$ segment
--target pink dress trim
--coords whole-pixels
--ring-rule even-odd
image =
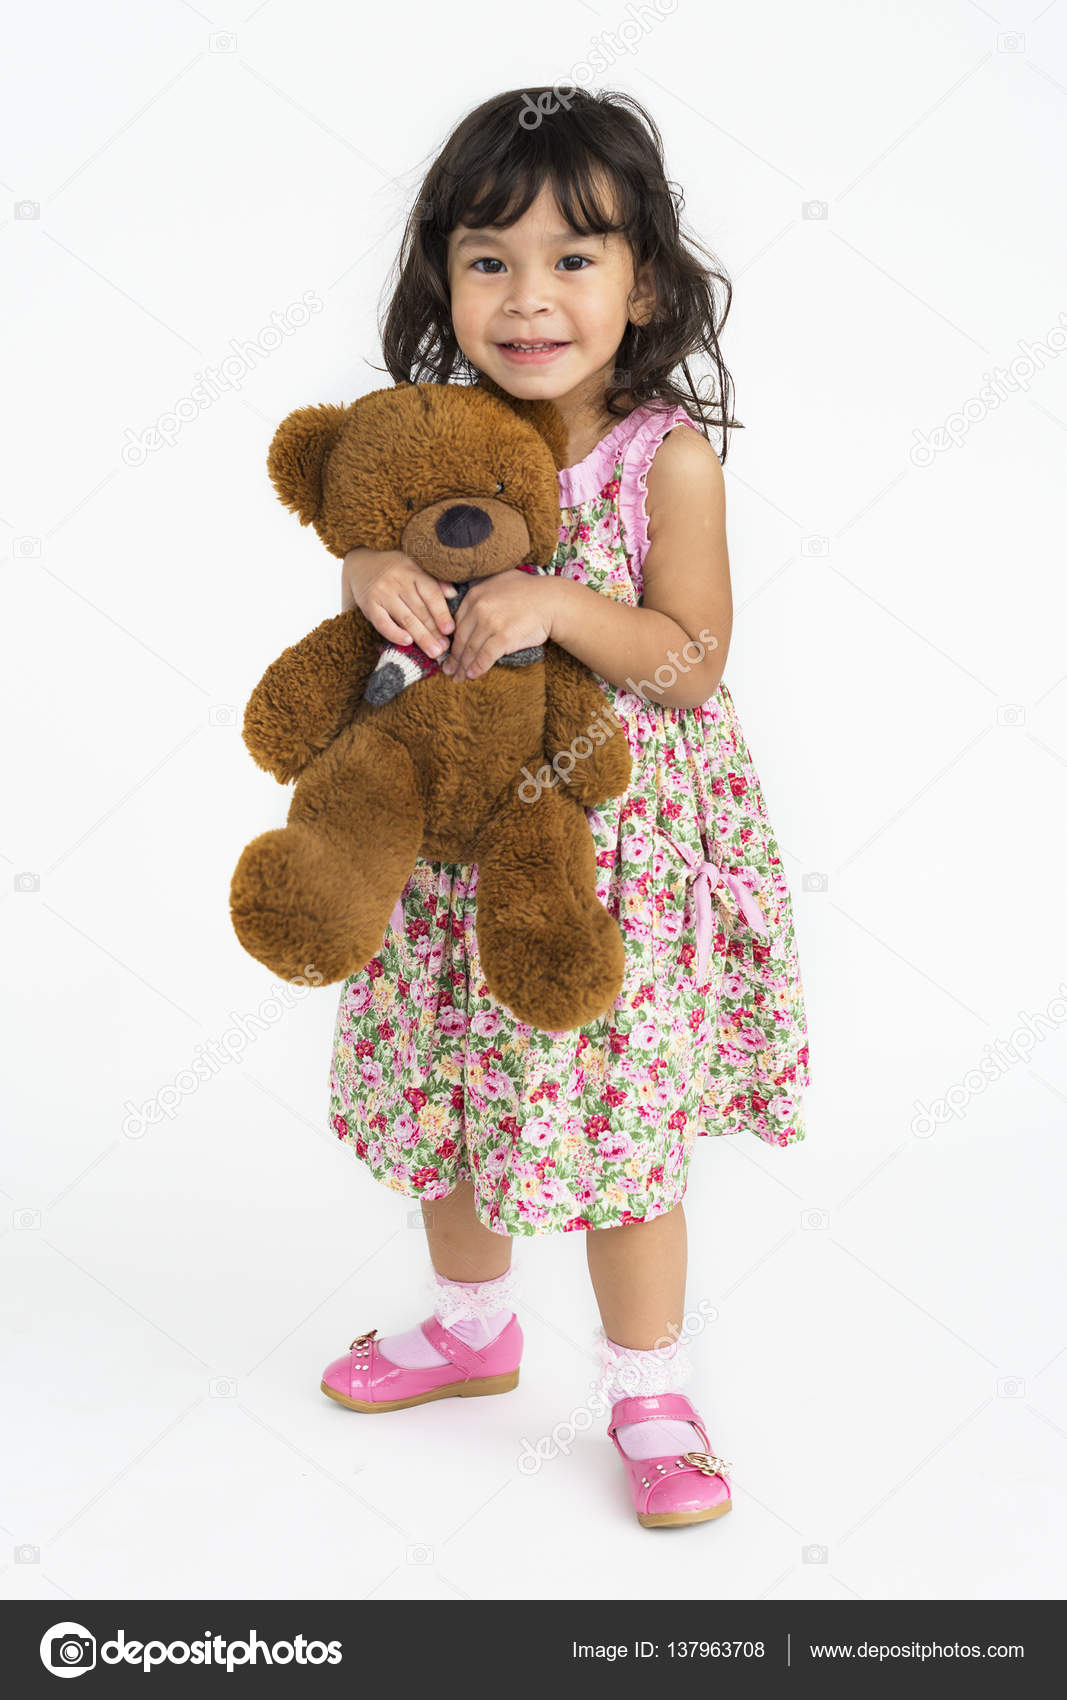
[[[640,426],[653,410],[652,404],[646,404],[633,410],[619,420],[604,438],[579,462],[558,472],[560,506],[566,508],[575,507],[596,496],[611,476],[621,447]]]
[[[643,589],[643,565],[648,547],[648,521],[645,503],[647,471],[663,438],[675,425],[684,424],[700,429],[683,407],[649,403],[632,410],[579,462],[558,472],[560,504],[563,508],[573,507],[596,496],[610,479],[622,451],[623,459],[618,505],[638,598]]]

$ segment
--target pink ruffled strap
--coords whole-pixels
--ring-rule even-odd
[[[620,482],[619,511],[624,529],[631,573],[639,600],[643,592],[643,567],[649,544],[647,511],[645,506],[647,473],[657,450],[666,434],[676,425],[686,424],[696,429],[700,428],[682,405],[668,408],[660,406],[641,409],[644,417],[626,445]]]
[[[623,416],[605,437],[580,461],[558,472],[559,500],[561,508],[572,508],[596,497],[612,476],[625,444],[642,423],[649,410],[648,406],[642,406]]]

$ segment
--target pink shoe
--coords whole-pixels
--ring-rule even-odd
[[[499,1394],[516,1388],[524,1339],[517,1318],[513,1316],[496,1339],[480,1351],[472,1348],[444,1329],[432,1315],[419,1325],[432,1346],[451,1361],[422,1368],[407,1368],[391,1363],[375,1344],[376,1328],[354,1339],[348,1353],[332,1362],[324,1372],[320,1391],[350,1409],[367,1413],[391,1411],[451,1396],[475,1396]]]
[[[640,1524],[649,1527],[689,1524],[715,1518],[730,1511],[733,1499],[724,1473],[731,1467],[711,1453],[705,1428],[690,1402],[682,1393],[625,1397],[614,1403],[608,1432],[625,1464],[632,1499]],[[632,1460],[623,1450],[615,1430],[624,1424],[665,1418],[692,1422],[706,1450]]]

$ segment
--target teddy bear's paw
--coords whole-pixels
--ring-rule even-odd
[[[389,912],[389,904],[373,904],[352,860],[324,839],[300,826],[290,826],[260,835],[244,850],[231,881],[230,910],[235,933],[247,952],[284,980],[331,984],[358,973],[381,946]]]
[[[496,939],[483,940],[479,928],[479,951],[485,979],[495,997],[509,1008],[517,1019],[546,1032],[571,1031],[598,1019],[612,1009],[622,988],[626,953],[617,921],[597,902],[596,911],[571,918],[568,928],[525,930],[512,925]]]
[[[624,795],[629,787],[632,775],[632,761],[630,749],[624,733],[617,731],[586,762],[579,762],[576,766],[569,794],[584,807],[600,807],[611,799]]]

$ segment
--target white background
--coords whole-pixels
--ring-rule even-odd
[[[0,580],[7,713],[0,841],[5,1129],[0,1236],[6,1330],[5,1481],[0,1509],[0,1588],[42,1601],[144,1597],[897,1599],[1063,1595],[1067,1381],[1060,1255],[1067,1091],[1066,1004],[1032,1051],[934,1127],[918,1116],[1067,989],[1061,886],[1067,856],[1063,505],[1067,389],[1064,191],[1067,4],[681,3],[664,16],[598,0],[517,13],[469,0],[379,8],[269,0],[252,9],[102,2],[21,8],[0,71],[0,256],[4,285]],[[503,88],[585,79],[591,41],[641,16],[598,84],[633,92],[658,120],[691,227],[719,254],[737,289],[724,340],[741,420],[726,465],[736,619],[727,673],[794,889],[814,1077],[806,1143],[783,1153],[748,1135],[701,1142],[691,1171],[691,1305],[714,1304],[691,1390],[734,1473],[735,1511],[723,1521],[653,1536],[636,1525],[602,1419],[531,1478],[515,1460],[588,1399],[595,1318],[580,1235],[520,1242],[527,1349],[517,1393],[491,1402],[449,1401],[370,1423],[321,1398],[319,1373],[359,1330],[407,1327],[425,1312],[425,1244],[407,1202],[376,1186],[327,1129],[327,1078],[337,987],[296,1002],[161,1125],[127,1138],[122,1121],[277,989],[229,929],[228,880],[244,842],[284,818],[288,795],[250,762],[237,730],[244,702],[269,660],[340,606],[338,563],[276,501],[264,465],[273,428],[297,404],[349,400],[383,383],[375,315],[408,204],[432,155],[463,112]],[[310,289],[325,309],[138,467],[122,448]],[[998,407],[975,406],[963,440],[917,467],[909,451],[1041,341]]]

